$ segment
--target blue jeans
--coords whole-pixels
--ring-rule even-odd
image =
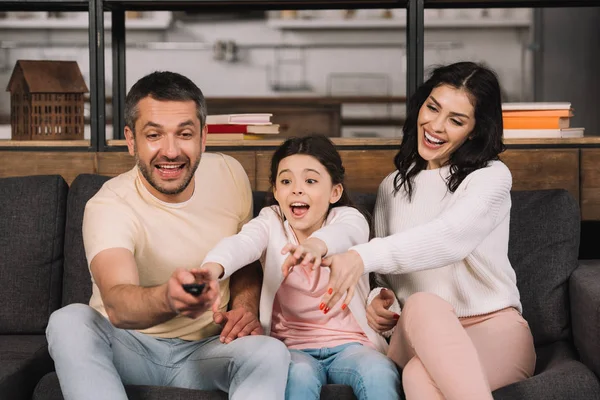
[[[134,331],[115,328],[105,317],[87,305],[73,304],[52,313],[46,332],[50,353],[54,361],[60,384],[65,400],[94,400],[98,399],[127,400],[124,384],[166,386],[208,390],[219,390],[230,393],[228,398],[238,400],[245,399],[283,399],[290,358],[288,349],[279,340],[265,336],[250,336],[237,339],[229,344],[222,344],[216,336],[198,341],[187,341],[179,339],[160,339]]]
[[[290,365],[286,393],[286,400],[319,400],[322,386],[326,384],[341,384],[351,386],[358,400],[392,400],[400,398],[401,383],[399,371],[396,366],[389,358],[375,350],[357,343],[349,343],[331,348],[296,350],[290,350],[292,361]]]

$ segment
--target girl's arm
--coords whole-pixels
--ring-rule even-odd
[[[510,204],[510,191],[512,184],[512,178],[509,170],[504,164],[498,163],[491,167],[484,168],[474,172],[466,187],[454,205],[445,210],[435,219],[422,225],[382,238],[376,238],[367,243],[350,248],[360,254],[365,273],[372,272],[387,274],[398,274],[442,267],[463,260],[495,229],[499,222],[511,209],[505,205]]]
[[[355,208],[342,206],[344,207],[336,207],[332,209],[327,219],[329,223],[315,232],[309,237],[319,239],[325,243],[326,248],[323,257],[347,251],[352,246],[367,242],[369,238],[369,226],[365,217]]]
[[[238,234],[223,239],[206,255],[201,266],[210,265],[211,273],[215,263],[222,266],[224,271],[220,278],[225,279],[241,268],[259,259],[267,247],[269,239],[269,220],[275,217],[274,212],[270,207],[266,207],[261,210],[258,216],[244,225]]]

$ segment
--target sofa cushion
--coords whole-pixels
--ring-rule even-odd
[[[165,399],[174,400],[225,400],[229,397],[224,392],[216,391],[204,391],[169,387],[125,385],[127,395],[129,400],[161,400]],[[60,388],[58,379],[56,373],[50,373],[42,378],[35,389],[32,400],[64,400]],[[322,388],[321,399],[326,400],[356,400],[351,388],[344,385],[327,385]]]
[[[215,391],[204,391],[178,388],[168,387],[128,385],[125,388],[129,400],[161,400],[165,399],[174,400],[226,400],[228,395],[223,392]],[[56,373],[50,373],[42,378],[35,389],[32,400],[64,400]]]
[[[45,336],[41,335],[0,335],[0,372],[0,398],[4,399],[19,400],[29,400],[33,393],[36,384],[42,377],[54,369],[53,363],[47,350],[47,346]]]
[[[592,371],[583,364],[575,359],[575,353],[571,345],[563,340],[536,349],[538,357],[535,375],[528,379],[499,389],[493,392],[494,400],[512,400],[516,399],[529,400],[536,400],[540,399],[549,400],[596,400],[600,399],[600,383]]]
[[[83,244],[82,227],[84,210],[88,200],[95,195],[101,187],[111,177],[91,174],[80,174],[72,183],[69,192],[67,206],[67,219],[65,231],[64,273],[62,306],[74,303],[81,303],[88,304],[91,296],[92,286]]]
[[[31,176],[0,179],[0,281],[2,285],[0,292],[0,304],[11,305],[0,309],[0,334],[43,334],[50,314],[60,306],[63,257],[64,231],[68,185],[61,176]]]
[[[580,219],[578,205],[572,196],[565,190],[541,190],[539,191],[517,191],[512,193],[512,202],[509,247],[509,258],[516,273],[523,309],[523,315],[530,325],[536,346],[570,338],[570,317],[568,293],[568,279],[578,264],[578,258]]]

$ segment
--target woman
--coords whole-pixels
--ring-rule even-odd
[[[410,102],[400,150],[394,160],[397,170],[384,179],[380,186],[375,211],[375,239],[323,261],[331,268],[329,293],[322,297],[326,307],[332,307],[347,292],[342,304],[348,304],[360,275],[373,271],[393,292],[379,288],[371,293],[368,316],[370,326],[382,334],[395,326],[387,355],[403,369],[403,385],[407,399],[492,399],[491,392],[497,388],[531,377],[535,366],[535,351],[529,326],[521,315],[522,308],[514,271],[508,259],[511,173],[497,156],[504,150],[500,87],[496,75],[490,70],[476,63],[462,62],[436,69],[430,78],[417,91]],[[397,300],[402,307],[392,311]]]

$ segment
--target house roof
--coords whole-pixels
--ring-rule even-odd
[[[87,93],[88,89],[78,65],[76,61],[59,61],[37,60],[17,60],[6,90],[10,92],[15,83],[15,79],[22,75],[27,89],[29,93]]]

